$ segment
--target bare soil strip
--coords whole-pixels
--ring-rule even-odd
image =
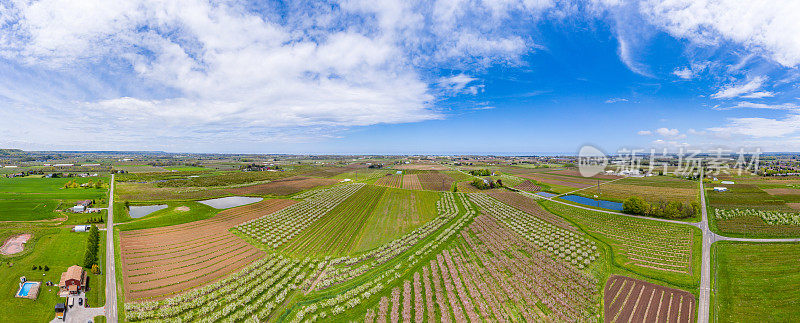
[[[686,291],[666,287],[636,279],[612,274],[606,284],[604,295],[604,322],[694,322],[695,297]],[[619,288],[622,284],[625,288],[619,294]]]
[[[126,301],[149,300],[158,299],[176,294],[206,284],[237,270],[262,257],[264,252],[247,243],[229,231],[230,228],[248,220],[272,213],[297,202],[291,200],[273,199],[223,211],[213,218],[172,226],[120,232],[121,263]]]

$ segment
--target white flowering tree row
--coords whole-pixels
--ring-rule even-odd
[[[464,215],[448,223],[432,240],[425,243],[405,260],[388,269],[378,267],[368,272],[373,275],[371,279],[356,285],[346,291],[335,296],[306,305],[295,312],[291,322],[312,322],[329,317],[339,315],[364,303],[377,301],[377,295],[388,292],[386,288],[396,283],[399,278],[415,269],[423,259],[427,259],[436,251],[440,249],[441,245],[455,236],[475,217],[476,213],[472,208],[468,207]],[[445,212],[453,212],[458,213],[458,209],[442,205],[440,211]],[[466,206],[467,202],[462,193],[458,193],[450,196],[457,196],[464,201]],[[456,206],[453,200],[452,207]]]
[[[271,255],[257,261],[236,273],[216,282],[171,298],[160,300],[125,304],[126,319],[130,321],[158,322],[215,321],[234,321],[246,319],[266,319],[273,309],[282,303],[289,292],[298,288],[297,284],[305,278],[306,273],[316,268],[313,260],[308,259],[297,261],[277,255]]]
[[[457,216],[459,212],[456,202],[454,193],[442,193],[442,197],[436,203],[438,216],[424,225],[390,242],[372,250],[355,257],[350,257],[346,256],[334,259],[329,262],[330,267],[326,271],[320,283],[316,286],[318,290],[349,280],[385,263],[415,246],[418,242],[437,230]]]
[[[756,217],[760,218],[769,225],[800,225],[800,213],[775,211],[769,211],[749,209],[715,209],[714,211],[716,219],[730,219],[736,217]]]
[[[554,225],[503,203],[485,194],[469,194],[469,198],[487,214],[495,218],[523,237],[529,240],[536,246],[551,253],[555,256],[563,259],[581,269],[592,263],[599,255],[594,241],[585,238],[584,233],[576,233]]]
[[[305,192],[297,196],[306,200],[262,217],[245,222],[234,228],[240,232],[272,248],[278,248],[308,227],[314,222],[359,190],[365,186],[361,183],[354,183],[350,184],[339,185],[328,188]]]

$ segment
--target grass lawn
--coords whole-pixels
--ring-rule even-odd
[[[711,321],[730,322],[786,322],[795,321],[800,315],[800,272],[797,268],[800,257],[800,243],[742,243],[725,241],[716,243],[712,247],[712,254],[716,259],[717,266],[712,275],[715,279],[713,287],[716,291],[711,310]]]
[[[78,178],[35,178],[31,177],[19,178],[0,178],[0,221],[25,221],[50,219],[62,217],[61,213],[54,211],[58,209],[66,209],[72,207],[77,200],[94,199],[98,204],[104,204],[107,197],[107,188],[73,188],[67,189],[63,188],[67,182],[72,181],[79,183],[96,182],[101,179],[107,185],[109,178],[102,176],[98,177]]]
[[[221,210],[196,202],[190,201],[179,201],[175,202],[163,202],[169,206],[165,209],[154,212],[138,219],[131,219],[127,211],[119,213],[116,212],[120,209],[124,210],[124,205],[121,207],[115,205],[115,211],[114,215],[115,223],[115,227],[123,231],[166,226],[180,224],[205,219],[212,217],[221,211]],[[190,210],[180,210],[181,207],[188,207]]]
[[[0,229],[3,235],[21,232],[33,232],[34,240],[26,247],[32,249],[17,257],[0,257],[1,266],[0,275],[0,304],[0,321],[7,322],[37,322],[48,321],[54,317],[54,304],[65,301],[57,295],[58,286],[47,287],[43,284],[48,281],[58,284],[61,275],[70,265],[82,265],[88,234],[70,232],[68,228],[54,227],[31,226],[27,228]],[[43,283],[37,300],[33,300],[13,297],[19,287],[19,279],[22,275],[30,281],[39,281]],[[102,293],[104,280],[104,275],[90,275],[89,287],[93,289],[90,293],[90,305],[95,306],[93,299],[102,302],[98,295],[93,297],[92,293]],[[45,266],[49,267],[50,271],[38,270],[32,270],[33,266]],[[100,248],[104,253],[104,248]]]

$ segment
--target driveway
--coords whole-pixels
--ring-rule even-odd
[[[83,293],[79,294],[80,295],[69,296],[69,298],[73,298],[75,299],[73,307],[69,308],[68,306],[64,322],[55,318],[50,323],[66,322],[71,323],[76,323],[80,322],[84,323],[89,322],[94,320],[94,317],[98,316],[105,315],[105,307],[87,308],[79,304],[78,298],[83,298],[85,303],[85,299]]]

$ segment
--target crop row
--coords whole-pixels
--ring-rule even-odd
[[[478,216],[469,228],[460,232],[462,239],[452,248],[444,250],[438,254],[426,265],[391,290],[391,294],[380,298],[376,308],[368,309],[365,314],[365,322],[405,322],[440,321],[447,322],[488,321],[492,322],[523,321],[557,321],[564,322],[585,321],[598,318],[596,308],[597,299],[595,278],[573,267],[563,260],[555,259],[540,251],[529,242],[489,216]],[[547,307],[547,312],[540,310],[541,305]]]
[[[586,239],[582,233],[577,233],[554,225],[529,214],[516,209],[494,199],[485,194],[470,194],[470,199],[478,205],[485,213],[490,215],[506,225],[516,233],[532,242],[536,246],[541,249],[545,249],[555,256],[563,259],[581,269],[593,262],[598,255],[597,247],[593,241]]]
[[[298,277],[303,277],[305,272],[315,267],[310,260],[297,261],[279,256],[269,256],[257,261],[238,272],[207,286],[187,292],[171,298],[155,301],[125,304],[126,318],[131,321],[189,321],[193,320],[206,321],[217,321],[224,318],[231,321],[254,317],[262,320],[285,298],[288,292],[297,288],[295,284]]]
[[[296,312],[291,322],[314,321],[325,318],[331,315],[335,316],[371,300],[378,295],[384,292],[387,286],[392,286],[395,282],[423,259],[427,258],[431,253],[459,232],[470,222],[476,213],[469,207],[465,215],[456,219],[433,239],[426,243],[413,254],[408,257],[407,261],[400,262],[390,268],[376,272],[371,279],[335,296],[305,305]]]
[[[274,213],[242,223],[236,227],[238,231],[273,248],[277,248],[291,239],[343,201],[362,188],[365,184],[353,183],[354,184],[339,185],[329,188],[310,191],[301,194],[300,198],[306,198],[303,202],[298,203]]]
[[[459,211],[455,199],[455,194],[451,193],[443,193],[436,205],[439,216],[420,227],[380,247],[355,257],[342,257],[331,260],[329,269],[325,272],[325,276],[317,286],[319,290],[358,276],[377,266],[382,264],[410,249],[429,234],[438,230],[441,226],[450,221],[457,215]]]
[[[771,225],[793,225],[797,226],[800,225],[800,213],[756,210],[752,209],[715,209],[715,215],[716,219],[730,219],[736,217],[745,216],[756,217],[760,218],[768,224]]]
[[[544,202],[547,207],[561,215],[572,219],[590,232],[597,233],[607,238],[615,251],[631,264],[636,266],[658,270],[692,274],[692,257],[694,238],[692,227],[678,224],[665,223],[628,217],[590,210],[582,209],[551,202]]]

